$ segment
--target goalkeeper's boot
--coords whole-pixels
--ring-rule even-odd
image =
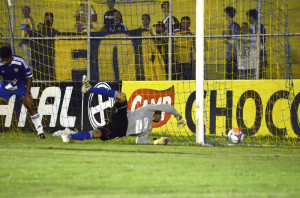
[[[70,128],[65,128],[64,130],[60,130],[54,133],[53,132],[53,136],[57,136],[61,137],[63,135],[75,134],[76,132],[69,129]]]
[[[82,93],[87,93],[92,86],[90,84],[87,80],[87,78],[85,74],[82,78]]]

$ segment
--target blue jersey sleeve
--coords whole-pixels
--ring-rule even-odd
[[[25,78],[31,78],[33,75],[30,68],[29,67],[25,61],[22,62],[24,69]]]

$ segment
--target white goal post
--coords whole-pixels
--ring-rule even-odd
[[[204,0],[197,0],[196,3],[196,143],[198,143],[204,145],[205,143],[204,134],[205,136],[204,125]]]

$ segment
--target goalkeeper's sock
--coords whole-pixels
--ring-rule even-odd
[[[43,132],[42,120],[39,114],[37,112],[37,114],[30,116],[32,121],[33,122],[35,127],[38,132],[38,134],[44,133]]]
[[[93,132],[91,131],[84,131],[80,132],[74,134],[70,134],[70,136],[71,136],[73,140],[78,140],[82,141],[90,139],[93,139],[94,137]]]
[[[104,96],[116,98],[118,93],[117,91],[105,88],[97,88],[93,87],[89,89],[89,92],[92,93],[99,94]]]

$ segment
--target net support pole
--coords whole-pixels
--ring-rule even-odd
[[[168,80],[169,80],[173,79],[171,78],[172,70],[172,29],[173,31],[172,27],[173,23],[172,18],[172,0],[170,0],[169,3],[169,16],[168,33],[168,37],[169,35],[168,40]]]
[[[90,68],[90,59],[91,55],[90,57],[91,49],[91,34],[90,36],[91,30],[91,0],[88,0],[88,7],[87,24],[87,77],[90,81],[91,77]]]
[[[204,0],[197,0],[196,3],[196,143],[200,144],[205,145],[204,132]]]
[[[14,23],[15,13],[15,9],[14,0],[8,0],[7,2],[9,7],[10,5],[11,9],[11,23],[10,21],[11,29],[11,47],[13,55],[15,53],[14,42]]]
[[[258,11],[257,20],[256,37],[256,58],[257,56],[256,61],[256,79],[259,79],[260,67],[259,69],[260,61],[260,47],[261,43],[260,39],[261,31],[261,0],[257,0],[257,13]]]
[[[90,68],[90,64],[91,42],[91,38],[90,34],[91,30],[91,2],[92,1],[88,0],[88,6],[87,29],[87,79],[89,80],[91,79]],[[82,99],[81,116],[81,130],[83,130],[83,121],[84,103],[84,93],[82,93]]]

